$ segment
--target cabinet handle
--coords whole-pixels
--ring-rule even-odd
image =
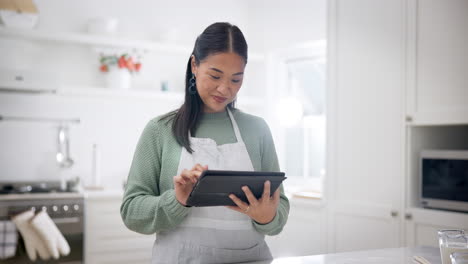
[[[405,219],[408,220],[412,220],[412,214],[410,213],[406,213],[405,215]]]
[[[391,216],[393,217],[397,217],[398,215],[398,211],[391,211]]]
[[[410,115],[406,116],[406,121],[408,122],[412,122],[413,120],[412,116],[408,116]]]

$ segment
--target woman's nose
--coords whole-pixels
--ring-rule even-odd
[[[220,84],[217,88],[218,92],[219,92],[223,95],[229,95],[231,88],[230,90],[230,85],[229,81],[225,81],[221,83]]]

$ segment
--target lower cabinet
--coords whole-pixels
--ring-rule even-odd
[[[327,253],[326,218],[326,211],[320,202],[310,201],[303,199],[294,199],[290,199],[290,212],[287,224],[279,235],[273,236],[267,236],[266,240],[274,257],[302,256],[309,255],[323,254]]]
[[[406,246],[428,246],[439,247],[437,230],[445,229],[463,229],[468,232],[468,213],[460,213],[418,208],[414,208],[409,210],[408,210],[405,216],[406,220]]]
[[[120,215],[120,207],[122,199],[122,195],[115,194],[105,195],[89,195],[86,200],[85,243],[85,263],[90,264],[121,263],[144,264],[151,263],[151,256],[153,243],[155,239],[155,235],[145,235],[139,234],[128,229],[124,224]]]

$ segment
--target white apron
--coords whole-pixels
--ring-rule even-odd
[[[270,251],[264,240],[264,236],[254,229],[251,219],[246,215],[222,206],[215,207],[192,207],[183,222],[175,229],[158,233],[153,249],[152,263],[234,263],[270,259],[272,258]],[[196,164],[207,165],[210,170],[231,170],[254,171],[253,166],[236,122],[229,108],[228,112],[238,143],[226,144],[218,146],[214,140],[207,138],[195,138],[188,134],[193,151],[192,155],[183,147],[178,168],[177,176],[185,169],[191,169]]]

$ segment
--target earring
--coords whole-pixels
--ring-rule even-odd
[[[189,82],[190,83],[189,85],[189,89],[188,87],[189,92],[191,95],[195,95],[197,93],[196,86],[196,78],[194,74],[192,72],[192,76]]]

